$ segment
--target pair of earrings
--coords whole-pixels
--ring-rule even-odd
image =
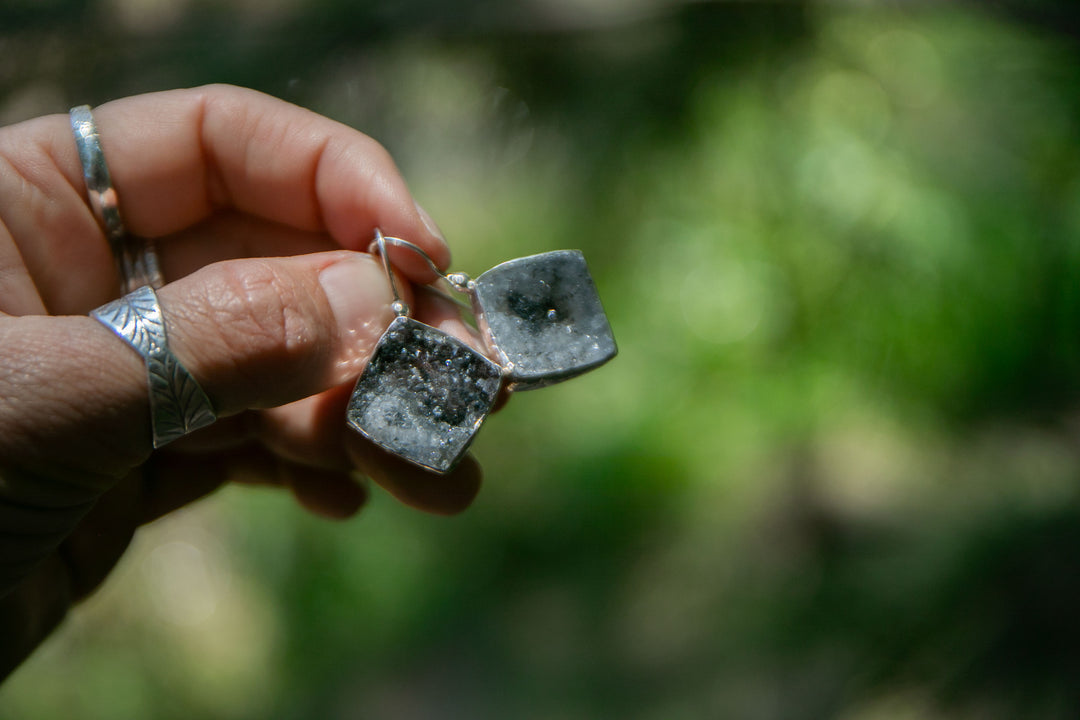
[[[356,384],[347,407],[347,424],[383,449],[412,463],[441,474],[450,471],[464,455],[494,404],[504,380],[511,390],[528,390],[560,382],[602,365],[616,355],[617,348],[595,286],[580,250],[561,250],[509,260],[473,279],[462,273],[442,274],[422,249],[406,240],[384,236],[378,229],[371,249],[380,255],[395,297],[393,306],[396,316],[380,339],[369,362]],[[389,243],[417,252],[452,288],[468,297],[489,356],[484,355],[459,340],[410,317],[407,305],[400,299],[387,251]]]

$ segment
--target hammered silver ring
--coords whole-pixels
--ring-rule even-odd
[[[90,107],[84,105],[70,109],[69,117],[83,172],[90,205],[109,242],[111,250],[116,260],[118,272],[121,280],[121,291],[125,294],[145,285],[158,288],[164,284],[154,244],[151,240],[138,238],[127,233],[120,214],[118,197],[105,160],[95,122]]]
[[[165,325],[160,304],[154,289],[145,285],[118,299],[91,311],[90,315],[107,327],[134,349],[144,360],[147,372],[154,448],[159,448],[193,431],[213,423],[217,416],[209,399],[197,381],[169,349]]]

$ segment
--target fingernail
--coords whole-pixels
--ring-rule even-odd
[[[417,211],[421,218],[426,228],[430,233],[441,241],[446,242],[445,238],[441,230],[424,208],[417,203],[414,203]]]
[[[393,315],[390,307],[393,297],[386,278],[381,268],[368,256],[356,253],[320,270],[319,281],[333,313],[337,327],[345,348],[344,364],[366,358]]]

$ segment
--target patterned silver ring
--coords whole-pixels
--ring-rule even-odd
[[[118,196],[112,184],[111,177],[105,160],[96,126],[89,105],[71,108],[69,115],[71,125],[84,175],[90,205],[98,221],[104,230],[117,263],[123,293],[128,293],[146,284],[157,289],[164,284],[155,248],[151,240],[137,238],[127,233],[120,215]]]
[[[105,325],[143,357],[147,371],[154,447],[158,448],[193,431],[211,424],[216,420],[216,414],[208,397],[195,379],[169,349],[164,321],[159,301],[152,287],[143,286],[120,298],[91,311],[90,315]]]

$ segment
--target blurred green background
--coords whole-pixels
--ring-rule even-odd
[[[455,268],[475,274],[510,257],[572,246],[586,252],[620,345],[620,357],[594,374],[516,399],[486,425],[474,449],[486,469],[485,487],[471,510],[451,520],[412,513],[379,492],[361,516],[343,525],[316,521],[274,491],[233,487],[143,531],[114,575],[0,690],[2,718],[689,719],[1080,718],[1080,21],[1067,3],[800,3],[591,0],[345,2],[341,0],[6,0],[0,8],[0,124],[133,93],[219,81],[259,88],[355,126],[385,143],[455,249]]]

